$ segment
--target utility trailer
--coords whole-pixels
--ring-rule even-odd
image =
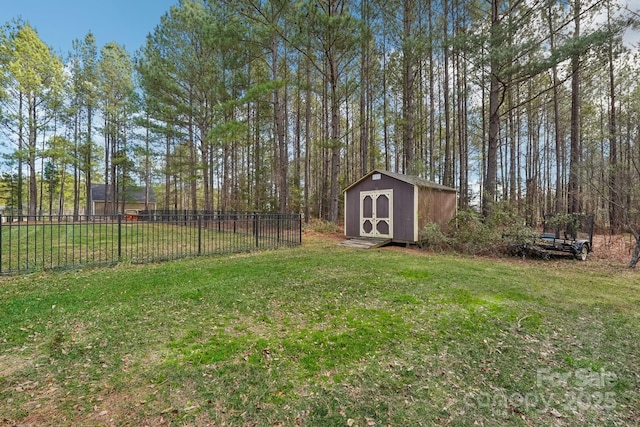
[[[553,254],[566,254],[572,256],[577,260],[586,261],[589,253],[593,250],[593,238],[594,220],[592,215],[576,214],[571,214],[567,215],[544,215],[543,232],[536,236],[532,240],[510,245],[511,250],[514,254],[523,256],[532,256],[547,259]]]

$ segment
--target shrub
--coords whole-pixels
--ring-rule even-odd
[[[442,251],[447,250],[451,248],[451,243],[449,237],[444,233],[439,225],[435,223],[428,223],[420,232],[420,243],[421,247],[425,247],[433,250]]]
[[[428,224],[421,232],[421,240],[424,246],[436,250],[453,250],[457,252],[473,255],[490,254],[507,254],[513,245],[521,245],[532,240],[536,233],[530,228],[525,226],[524,221],[510,205],[502,205],[496,204],[490,220],[483,219],[479,213],[471,209],[463,209],[449,222],[449,233],[444,233],[437,224]]]
[[[310,230],[317,233],[324,234],[330,234],[335,233],[339,231],[336,223],[320,219],[312,219],[305,227],[306,230]]]
[[[515,208],[511,204],[505,203],[495,205],[495,209],[491,221],[492,227],[496,228],[503,240],[511,244],[522,244],[530,242],[537,234],[535,230],[527,226],[524,219],[520,216]]]
[[[452,246],[456,251],[474,255],[488,253],[494,253],[501,239],[501,234],[491,224],[484,221],[478,213],[471,209],[460,210],[450,223]]]

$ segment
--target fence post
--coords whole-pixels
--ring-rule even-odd
[[[276,234],[276,247],[279,245],[281,236],[280,237],[281,231],[281,222],[284,218],[284,216],[280,214],[276,215],[277,221],[276,229],[277,227]]]
[[[198,251],[197,253],[199,257],[202,253],[202,214],[198,214],[197,218],[198,230]]]
[[[302,215],[300,214],[298,214],[299,232],[299,237],[298,244],[301,244],[302,240]]]
[[[254,230],[255,238],[256,248],[259,248],[259,214],[255,213],[254,216]]]
[[[122,215],[120,212],[117,216],[117,222],[118,228],[117,232],[118,236],[117,246],[118,262],[121,262],[122,258]]]

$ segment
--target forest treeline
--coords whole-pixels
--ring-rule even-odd
[[[599,224],[617,231],[634,225],[640,196],[640,100],[638,46],[625,45],[623,35],[635,28],[640,16],[617,0],[296,0],[182,0],[162,17],[142,48],[133,53],[114,42],[98,47],[92,34],[73,42],[73,50],[63,55],[55,53],[28,23],[17,19],[5,24],[0,35],[0,127],[6,155],[0,195],[5,208],[37,213],[90,212],[91,184],[107,183],[107,198],[114,213],[123,209],[124,189],[135,185],[154,189],[159,209],[240,210],[295,212],[336,222],[341,216],[342,189],[374,168],[420,176],[458,190],[459,208],[474,207],[487,217],[498,204],[506,204],[530,224],[537,224],[544,213],[592,213]]]

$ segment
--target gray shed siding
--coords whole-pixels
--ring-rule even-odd
[[[457,193],[455,189],[432,183],[420,178],[382,171],[372,171],[353,184],[345,190],[344,219],[345,236],[349,238],[360,237],[360,192],[389,190],[393,190],[393,198],[392,241],[402,243],[416,243],[419,239],[419,233],[428,223],[433,222],[438,224],[445,229],[450,219],[456,215],[457,207]],[[381,179],[373,180],[374,174],[379,174]]]
[[[351,187],[345,193],[345,235],[351,238],[360,236],[360,192],[365,191],[384,190],[393,189],[393,240],[400,242],[414,242],[414,224],[415,219],[414,198],[414,186],[382,174],[380,180],[373,180],[371,176]]]

